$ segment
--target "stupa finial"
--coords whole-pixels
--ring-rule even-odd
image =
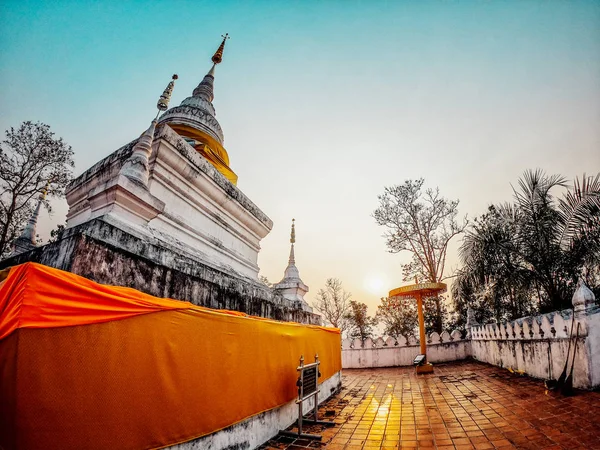
[[[295,242],[295,219],[292,219],[291,231],[290,238],[290,243],[294,244]]]
[[[214,64],[218,64],[222,62],[223,53],[225,44],[227,39],[231,39],[230,38],[227,32],[224,36],[222,34],[223,40],[219,47],[211,59]]]
[[[222,36],[222,41],[211,59],[211,66],[200,82],[192,92],[192,95],[184,99],[179,106],[171,107],[161,116],[160,123],[167,123],[178,134],[182,137],[199,153],[205,158],[235,186],[238,177],[230,167],[229,155],[224,147],[224,138],[223,131],[216,117],[215,107],[212,103],[214,99],[214,89],[216,65],[222,62],[224,47],[229,35]]]
[[[158,115],[161,111],[165,111],[168,109],[168,105],[170,101],[175,82],[178,78],[177,74],[172,75],[172,79],[167,86],[160,97],[157,103],[157,109],[159,110]]]
[[[295,256],[294,252],[295,236],[295,219],[292,219],[292,223],[290,237],[291,249],[290,247],[289,265],[295,265]]]
[[[215,66],[222,62],[223,52],[226,40],[230,38],[227,32],[225,35],[222,35],[223,39],[219,47],[211,59],[213,63],[212,67],[198,86],[194,90],[192,95],[195,97],[201,98],[209,102],[212,102],[214,98],[213,86],[215,73]]]
[[[157,122],[158,114],[152,121],[149,127],[140,137],[134,147],[130,157],[125,162],[121,168],[120,173],[130,179],[138,183],[147,188],[149,173],[149,159],[152,149],[155,129]],[[157,103],[158,113],[167,109],[174,86],[174,82],[178,77],[175,73]]]

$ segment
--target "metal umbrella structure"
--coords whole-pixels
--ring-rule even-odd
[[[433,372],[433,365],[427,361],[426,342],[423,308],[423,299],[436,296],[446,291],[447,287],[446,283],[418,283],[413,285],[403,286],[392,290],[388,293],[390,298],[414,298],[417,302],[418,317],[419,321],[420,353],[415,359],[414,363],[416,367],[417,374],[428,373]]]

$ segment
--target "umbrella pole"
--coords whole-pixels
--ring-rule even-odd
[[[424,320],[423,305],[422,297],[420,293],[416,294],[417,305],[419,324],[420,346],[421,355],[425,355],[425,359],[422,365],[416,365],[416,374],[429,373],[433,373],[433,366],[427,361],[426,346],[426,340]]]

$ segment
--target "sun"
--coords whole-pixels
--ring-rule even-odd
[[[379,274],[370,274],[365,277],[364,286],[369,293],[382,296],[385,296],[384,287],[386,283],[384,277]]]

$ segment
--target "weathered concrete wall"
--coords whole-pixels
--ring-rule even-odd
[[[342,341],[342,368],[395,367],[412,365],[414,358],[421,352],[418,343],[414,338],[407,339],[402,337],[397,341],[392,338],[384,339],[380,337],[374,340],[369,338],[363,342],[358,339],[354,340],[346,339]],[[445,332],[441,336],[435,332],[430,335],[427,351],[428,360],[432,363],[461,360],[465,359],[471,355],[470,341],[462,339],[460,332],[456,331],[451,335]]]
[[[589,369],[591,386],[595,388],[600,387],[600,313],[596,311],[595,313],[589,314],[587,316],[587,328],[588,336],[586,340],[586,352],[588,356],[588,365]]]
[[[315,324],[320,324],[320,316],[302,310],[301,305],[297,305],[275,294],[266,286],[250,279],[235,277],[166,247],[160,242],[150,242],[137,237],[101,219],[97,219],[67,230],[59,241],[10,258],[0,262],[0,268],[31,261],[40,263],[75,273],[100,283],[130,287],[155,296],[188,301],[200,306],[240,311],[251,315],[286,321]]]
[[[472,355],[474,359],[492,364],[501,367],[522,371],[533,377],[544,379],[557,379],[564,367],[569,343],[567,338],[551,340],[547,339],[518,340],[498,339],[472,339]],[[585,336],[577,342],[577,351],[575,358],[574,380],[578,381],[578,387],[590,387],[588,383],[581,384],[580,381],[588,380],[589,376],[587,369],[585,350]],[[572,347],[570,359],[574,356]]]
[[[256,448],[294,423],[298,417],[298,406],[294,400],[282,406],[256,415],[225,429],[208,436],[167,448],[175,450],[202,450],[206,449],[217,450],[243,450]],[[322,382],[319,387],[319,404],[326,400],[341,388],[341,371],[330,378]],[[304,411],[309,411],[314,405],[314,397],[304,402]]]
[[[471,329],[472,340],[471,345],[473,358],[501,367],[510,368],[522,371],[531,376],[543,379],[557,379],[564,368],[569,348],[569,339],[573,314],[570,309],[538,316],[522,318],[514,322],[476,326]],[[599,355],[592,352],[598,348],[598,328],[600,324],[600,314],[576,316],[573,331],[575,337],[578,322],[580,324],[579,339],[573,339],[569,359],[568,370],[570,371],[575,347],[573,380],[575,387],[589,389],[599,385],[598,378],[600,374]],[[595,335],[590,336],[590,329],[594,329]]]

